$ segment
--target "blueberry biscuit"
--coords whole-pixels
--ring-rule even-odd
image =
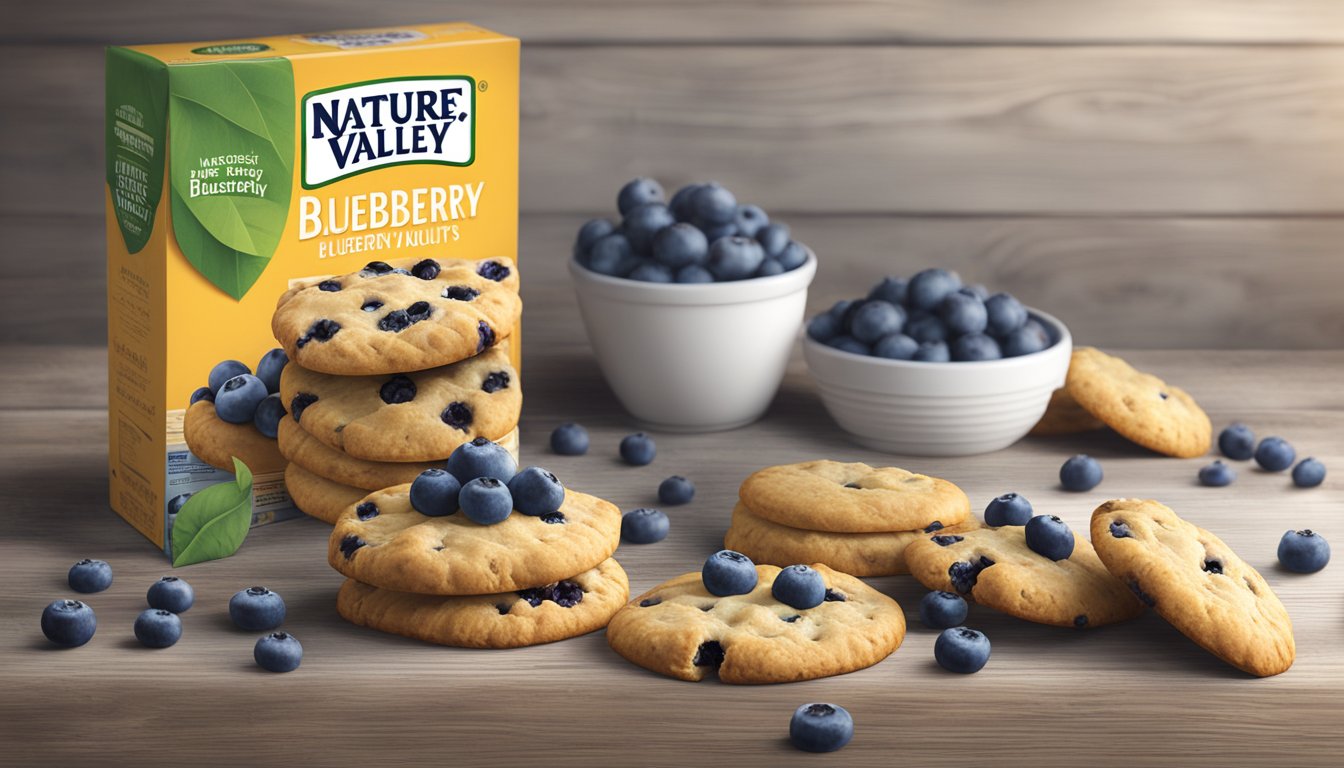
[[[1187,458],[1202,456],[1209,450],[1212,440],[1212,427],[1208,416],[1189,394],[1153,375],[1136,370],[1125,361],[1090,347],[1082,347],[1074,350],[1066,382],[1068,393],[1082,408],[1126,438],[1153,451],[1174,457]]]
[[[387,462],[419,462],[441,460],[461,444],[482,436],[492,441],[504,437],[516,427],[523,400],[518,376],[504,351],[493,349],[455,364],[417,372],[366,376],[335,376],[312,371],[291,363],[282,374],[280,394],[289,411],[288,417],[321,442],[354,458]]]
[[[599,498],[568,490],[558,512],[536,517],[514,512],[500,523],[487,526],[474,523],[460,512],[438,517],[425,516],[414,510],[409,502],[409,483],[375,492],[345,510],[336,523],[329,542],[328,561],[338,572],[363,583],[392,590],[445,596],[490,594],[545,586],[595,567],[614,552],[619,542],[621,514],[615,506]]]
[[[1131,588],[1141,600],[1197,644],[1228,663],[1255,676],[1271,676],[1287,670],[1295,659],[1295,645],[1290,616],[1276,595],[1256,570],[1244,562],[1217,536],[1180,518],[1173,510],[1153,500],[1122,499],[1105,502],[1092,513],[1091,533],[1098,555],[1112,573]]]
[[[236,456],[256,475],[280,472],[286,467],[286,460],[280,451],[275,440],[265,437],[251,423],[231,424],[217,417],[213,403],[203,400],[190,405],[184,416],[183,425],[184,440],[192,454],[211,466],[231,473],[235,470],[232,458]]]
[[[816,563],[826,585],[826,599],[814,608],[797,610],[773,598],[772,585],[781,568],[770,565],[757,565],[758,583],[751,593],[719,598],[706,591],[699,571],[679,576],[634,599],[613,617],[607,629],[607,641],[617,653],[641,667],[678,679],[697,682],[716,669],[722,683],[749,684],[794,682],[857,671],[882,661],[900,646],[905,634],[904,616],[899,604],[853,577]]]
[[[352,623],[437,644],[462,647],[501,649],[543,644],[580,636],[604,627],[629,598],[626,573],[614,559],[607,559],[592,569],[552,584],[530,589],[491,595],[448,597],[397,592],[347,580],[338,593],[337,608],[340,615]]]
[[[904,555],[911,572],[926,588],[958,593],[988,607],[1028,621],[1065,627],[1092,628],[1133,618],[1143,613],[1143,605],[1107,570],[1086,538],[1074,534],[1075,544],[1070,558],[1054,561],[1029,549],[1024,526],[1006,526],[948,534],[936,533],[909,544]]]
[[[272,322],[272,331],[292,362],[314,371],[342,375],[372,375],[421,370],[454,363],[477,354],[513,334],[521,313],[517,269],[511,260],[502,258],[479,262],[470,260],[375,262],[352,274],[302,281],[280,297]]]
[[[935,522],[954,526],[970,517],[970,501],[962,490],[948,481],[895,468],[875,468],[862,463],[844,463],[822,460],[767,468],[757,471],[744,481],[739,492],[741,500],[753,514],[779,524],[807,530],[856,533],[867,533],[920,530]]]
[[[1051,436],[1072,434],[1105,428],[1105,424],[1082,408],[1069,394],[1067,388],[1061,387],[1053,391],[1046,409],[1041,418],[1028,434],[1035,436]]]
[[[367,495],[367,490],[342,484],[315,474],[292,462],[285,469],[285,480],[286,490],[295,507],[309,516],[333,525],[344,511]]]

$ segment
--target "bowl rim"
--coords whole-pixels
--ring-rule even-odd
[[[593,271],[584,266],[572,255],[568,261],[569,272],[576,286],[582,285],[607,298],[632,303],[674,305],[740,304],[771,299],[805,290],[815,278],[818,262],[816,254],[804,244],[807,258],[803,264],[792,270],[775,275],[712,283],[655,283],[605,275]]]

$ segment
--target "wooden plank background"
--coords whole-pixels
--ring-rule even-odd
[[[612,212],[614,192],[630,175],[653,174],[669,185],[714,177],[788,221],[824,260],[811,300],[814,309],[860,290],[877,275],[944,263],[1065,317],[1082,342],[1129,347],[1338,348],[1344,345],[1344,269],[1339,250],[1344,212],[1344,4],[1327,1],[1188,0],[880,0],[827,2],[509,1],[496,2],[253,0],[196,6],[165,0],[115,4],[76,0],[31,6],[7,15],[0,38],[0,238],[7,297],[0,314],[7,341],[28,344],[100,344],[104,342],[102,242],[102,44],[256,35],[463,17],[523,37],[522,259],[532,273],[566,279],[549,261],[564,259],[573,229],[586,216]]]

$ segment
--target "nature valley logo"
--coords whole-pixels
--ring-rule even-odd
[[[465,166],[474,163],[475,135],[475,80],[467,75],[376,80],[312,92],[303,98],[303,185],[307,190],[364,172],[393,165],[420,163]]]

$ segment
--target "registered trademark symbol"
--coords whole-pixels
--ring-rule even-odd
[[[484,92],[488,90],[489,86],[488,82],[482,80],[478,85],[479,91]]]

